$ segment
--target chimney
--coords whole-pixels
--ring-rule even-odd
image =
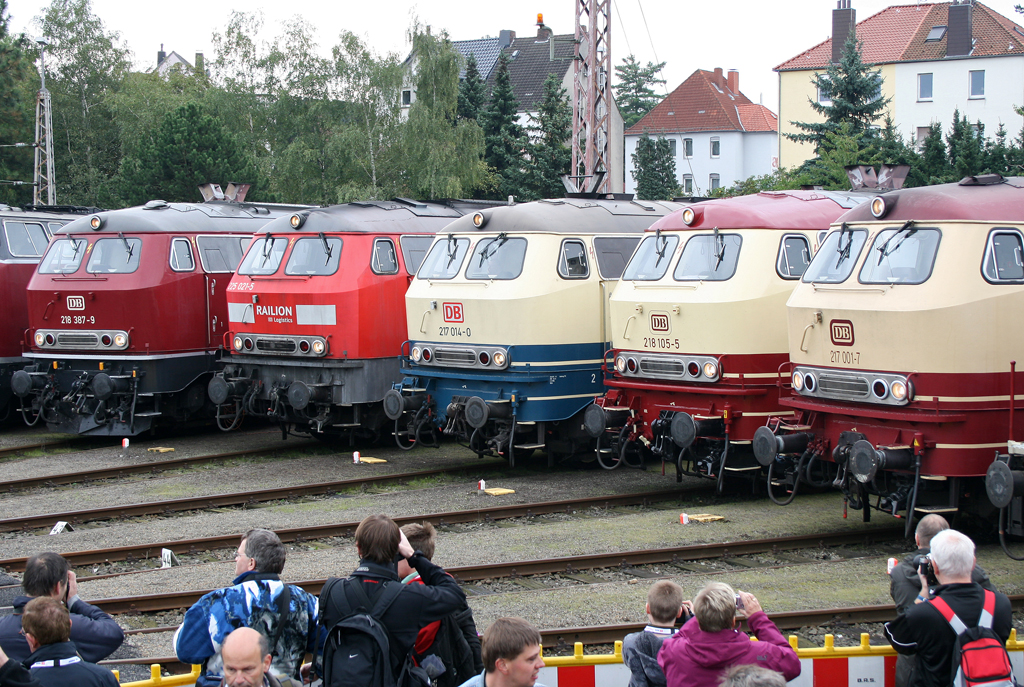
[[[196,74],[205,74],[204,61],[204,56],[202,52],[195,52],[195,61],[194,66]]]
[[[538,41],[548,40],[553,35],[553,31],[543,23],[543,14],[539,13],[537,15],[537,27],[538,25],[537,38]]]
[[[499,49],[504,49],[509,47],[516,37],[515,32],[511,30],[501,30],[499,34]]]
[[[738,84],[739,80],[739,75],[738,70],[730,69],[727,75],[727,82],[729,91],[734,94],[739,94],[739,88]]]
[[[164,50],[164,46],[162,43],[158,52],[157,65],[158,66],[164,62],[166,58],[166,54]]]
[[[851,0],[837,0],[837,8],[833,10],[832,23],[832,63],[839,63],[847,40],[851,33],[855,33],[856,21],[856,10],[851,7]]]
[[[955,2],[949,6],[946,57],[970,55],[973,49],[972,23],[973,7],[971,0],[964,0],[960,2]]]

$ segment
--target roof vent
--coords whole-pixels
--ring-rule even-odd
[[[959,183],[960,186],[975,186],[999,184],[1004,182],[1004,178],[999,173],[992,173],[988,174],[964,177]]]
[[[169,204],[164,200],[155,199],[147,202],[144,206],[144,210],[154,210],[163,209],[169,207]]]

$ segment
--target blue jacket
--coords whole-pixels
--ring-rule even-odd
[[[299,670],[306,652],[313,653],[316,649],[318,598],[293,585],[287,585],[291,595],[287,623],[279,629],[280,612],[279,601],[285,585],[276,574],[249,571],[233,580],[233,586],[213,591],[205,595],[188,610],[174,638],[174,647],[178,659],[186,663],[204,664],[204,672],[197,681],[197,687],[214,687],[220,684],[223,676],[223,664],[220,654],[222,642],[234,629],[251,626],[269,638],[273,657],[270,672],[279,678],[300,678]],[[279,633],[276,644],[273,637]]]
[[[74,642],[69,641],[41,646],[25,660],[25,665],[30,669],[31,675],[45,687],[118,687],[118,682],[110,670],[82,660],[79,656]]]
[[[485,682],[486,671],[476,676],[463,683],[460,687],[486,687],[486,680]],[[539,682],[534,683],[534,687],[546,687]]]
[[[72,623],[70,638],[84,660],[94,663],[106,658],[120,647],[124,638],[123,631],[112,617],[95,606],[83,601],[76,595],[67,601]],[[21,614],[25,605],[33,597],[21,596],[13,601],[14,614],[0,618],[0,647],[10,659],[21,662],[28,658],[30,652],[26,639],[20,634],[21,626]]]

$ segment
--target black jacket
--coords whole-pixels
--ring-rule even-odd
[[[948,687],[952,682],[953,672],[952,655],[956,639],[956,633],[939,611],[931,603],[920,603],[912,606],[895,620],[885,625],[884,632],[891,645],[899,654],[915,654],[919,657],[908,687]],[[976,583],[957,583],[937,586],[933,591],[933,596],[942,597],[968,628],[976,626],[981,614],[984,598],[984,589]],[[1011,629],[1011,607],[1009,599],[1003,593],[995,592],[996,602],[993,620],[993,631],[1004,643],[1008,640]]]
[[[405,657],[411,651],[420,628],[467,606],[465,595],[456,581],[441,568],[418,553],[407,560],[420,575],[424,584],[403,585],[401,593],[383,616],[382,622],[388,632],[393,655]],[[401,585],[395,565],[385,566],[363,559],[349,579],[364,585],[364,591],[371,600],[375,599],[385,583]],[[342,617],[337,601],[333,598],[324,598],[322,594],[319,602],[320,624],[329,630]],[[333,585],[331,596],[342,593],[341,585]],[[322,654],[322,646],[317,651]]]
[[[124,637],[123,631],[114,619],[97,607],[82,601],[77,595],[68,601],[72,622],[70,638],[75,644],[82,658],[93,663],[105,659],[122,644]],[[21,596],[13,601],[14,614],[0,618],[0,647],[11,660],[24,661],[30,654],[26,639],[20,634],[21,626],[21,614],[25,605],[33,597]]]
[[[42,687],[41,683],[31,675],[29,670],[24,667],[21,663],[15,660],[9,660],[0,667],[0,687]]]
[[[913,562],[916,556],[928,554],[931,550],[927,547],[923,547],[914,552],[907,555],[894,567],[890,574],[890,593],[899,614],[905,613],[908,608],[914,605],[921,590],[920,578]],[[988,574],[980,566],[975,566],[972,572],[972,582],[979,584],[986,589],[996,591],[989,578]]]
[[[32,653],[24,663],[30,670],[33,677],[45,687],[118,687],[118,682],[110,670],[82,660],[79,656],[74,642],[70,641],[43,646]],[[68,661],[66,665],[61,665],[61,661]]]

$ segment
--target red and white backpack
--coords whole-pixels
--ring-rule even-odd
[[[953,655],[953,687],[1018,687],[1005,645],[992,630],[996,597],[991,590],[985,590],[983,609],[976,627],[968,628],[940,596],[927,601],[941,613],[957,634]]]

